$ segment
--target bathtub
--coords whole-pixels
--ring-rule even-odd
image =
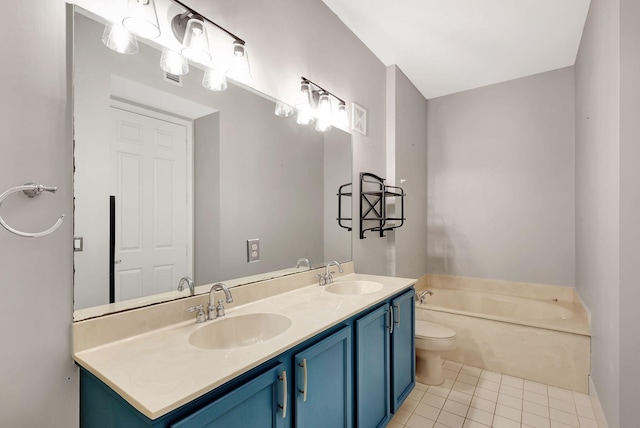
[[[447,288],[428,288],[435,294],[425,295],[424,304],[416,303],[416,319],[434,322],[456,330],[457,348],[443,353],[446,359],[588,394],[588,379],[590,363],[590,337],[586,312],[572,288],[562,287],[555,293],[553,286],[546,286],[540,294],[541,299],[516,295],[521,286],[509,290],[504,287],[486,287],[494,290],[498,289],[503,292],[483,292],[468,286],[464,289],[455,289],[449,280]]]

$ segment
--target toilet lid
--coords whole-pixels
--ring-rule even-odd
[[[425,321],[421,321],[415,320],[415,332],[416,336],[429,338],[436,339],[451,339],[455,337],[455,331],[449,328],[433,323]]]

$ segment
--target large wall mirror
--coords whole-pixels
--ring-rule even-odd
[[[188,291],[176,291],[180,277],[191,276],[197,286],[223,280],[236,285],[307,270],[307,265],[295,267],[299,258],[309,259],[314,267],[331,260],[351,261],[351,232],[338,226],[338,187],[351,181],[352,156],[351,135],[335,128],[321,134],[311,127],[297,125],[294,117],[279,117],[274,114],[274,99],[229,81],[228,90],[216,93],[202,87],[203,70],[190,63],[190,71],[178,83],[167,77],[159,66],[162,47],[141,39],[137,55],[118,54],[101,43],[105,20],[74,6],[74,227],[77,250],[74,259],[74,320],[78,320],[115,311],[188,296]],[[248,263],[247,244],[248,239],[259,239],[260,261]],[[351,203],[343,203],[343,209],[350,211]]]

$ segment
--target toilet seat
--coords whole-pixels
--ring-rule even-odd
[[[456,334],[452,329],[433,323],[425,321],[415,320],[415,332],[416,338],[419,338],[433,340],[451,340],[455,338]]]

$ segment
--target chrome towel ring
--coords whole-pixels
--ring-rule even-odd
[[[54,186],[52,187],[44,186],[34,182],[30,182],[23,185],[10,188],[0,195],[0,206],[9,195],[21,191],[30,198],[38,197],[43,192],[48,192],[55,193],[58,188]],[[62,225],[65,216],[63,213],[53,226],[41,232],[33,233],[20,231],[9,226],[0,214],[0,224],[8,231],[20,236],[33,238],[45,236],[55,231]]]

